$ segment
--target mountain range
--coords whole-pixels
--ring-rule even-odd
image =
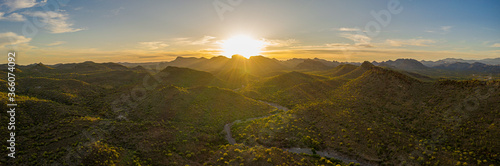
[[[179,58],[170,62],[133,64],[103,63],[90,62],[49,65],[41,63],[16,67],[16,97],[18,105],[16,120],[17,160],[0,159],[0,165],[351,165],[360,164],[367,165],[498,165],[500,131],[498,125],[500,102],[500,83],[496,66],[478,63],[456,63],[433,66],[427,66],[416,60],[408,59],[380,62],[347,63],[317,59],[293,59],[285,61],[260,56],[247,58],[235,55],[231,58],[222,57],[206,58]],[[0,99],[3,109],[7,110],[7,80],[0,79],[3,84]],[[0,132],[0,139],[8,140],[8,131],[5,125]],[[9,123],[7,116],[0,116],[0,123]],[[479,76],[491,76],[487,79],[479,79]]]

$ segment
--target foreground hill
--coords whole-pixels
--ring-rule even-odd
[[[496,102],[500,100],[499,81],[451,81],[423,82],[395,71],[378,67],[372,67],[360,76],[347,82],[339,87],[331,89],[330,97],[303,102],[298,102],[292,111],[261,119],[235,125],[232,131],[237,136],[236,141],[251,145],[260,145],[285,148],[297,147],[306,148],[343,154],[376,165],[453,165],[465,163],[483,165],[498,164],[499,144],[495,139],[499,136],[500,131],[496,124],[499,114],[500,103]]]
[[[164,86],[150,92],[141,104],[125,112],[124,116],[131,122],[122,124],[124,126],[132,126],[151,123],[160,125],[148,127],[144,130],[138,131],[132,128],[126,128],[120,127],[115,130],[110,132],[117,133],[109,138],[113,145],[127,145],[138,144],[142,147],[131,147],[143,156],[147,156],[156,160],[147,163],[157,165],[164,165],[174,163],[185,165],[190,164],[202,163],[206,161],[213,155],[213,151],[219,149],[219,145],[224,145],[225,141],[223,135],[221,134],[224,124],[240,119],[248,118],[267,114],[274,109],[267,105],[245,97],[234,92],[214,87],[207,87],[185,88],[174,86]],[[143,133],[139,136],[134,136],[136,132]]]
[[[28,71],[18,77],[19,94],[17,98],[18,108],[16,115],[16,159],[0,158],[0,165],[200,165],[207,164],[211,165],[244,163],[248,165],[276,165],[287,163],[291,165],[304,164],[342,164],[341,161],[287,152],[280,149],[263,147],[247,147],[243,145],[226,145],[223,130],[225,124],[238,120],[267,115],[277,109],[264,103],[244,96],[228,89],[224,89],[225,83],[209,73],[185,68],[168,67],[153,76],[140,68],[124,68],[114,65],[85,62],[85,64],[70,64],[61,69],[40,65],[23,68]],[[151,89],[142,86],[155,82],[143,82],[148,78],[158,78],[159,83]],[[7,93],[3,91],[0,101],[6,111]],[[4,126],[1,131],[2,139],[8,140],[9,130]],[[85,71],[79,72],[69,66],[86,66]],[[0,122],[8,124],[9,116],[1,116]],[[31,72],[36,68],[51,71],[49,72]],[[64,73],[53,72],[50,70],[63,70],[71,70]],[[5,79],[0,81],[6,83]],[[144,92],[137,96],[139,92]],[[242,157],[246,158],[243,162]]]
[[[17,92],[21,94],[24,94],[35,97],[48,100],[52,100],[60,103],[71,104],[91,104],[96,97],[104,90],[99,87],[92,85],[86,82],[78,80],[72,79],[60,79],[37,77],[28,77],[26,78],[22,78],[17,80],[18,86],[22,87]]]

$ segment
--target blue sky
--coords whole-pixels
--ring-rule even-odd
[[[245,34],[267,43],[262,50],[261,55],[280,59],[297,58],[319,58],[342,61],[378,61],[401,58],[412,58],[420,60],[436,60],[451,57],[469,59],[500,58],[500,0],[483,1],[464,0],[458,1],[404,0],[355,1],[327,0],[203,0],[152,0],[148,1],[126,0],[0,0],[0,52],[15,50],[19,55],[19,63],[26,64],[41,62],[50,64],[87,61],[106,62],[144,62],[173,60],[176,56],[209,57],[220,55],[222,50],[220,42],[239,34]],[[387,15],[380,16],[381,22],[372,13],[388,13],[391,19],[387,21]],[[240,2],[233,5],[229,2]]]

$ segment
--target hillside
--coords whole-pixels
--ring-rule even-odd
[[[228,153],[235,158],[242,155],[233,151],[236,147],[247,155],[256,157],[245,162],[250,165],[259,164],[283,163],[280,154],[268,153],[268,151],[287,153],[280,149],[259,147],[246,149],[241,145],[227,146],[222,131],[225,124],[236,120],[262,116],[274,112],[275,108],[227,89],[222,89],[227,84],[209,73],[185,68],[168,67],[155,75],[150,75],[140,67],[130,68],[123,68],[119,65],[84,62],[84,64],[57,65],[54,69],[41,65],[34,66],[54,70],[78,70],[70,67],[86,67],[85,72],[69,71],[65,73],[51,72],[27,73],[18,77],[18,87],[24,87],[17,92],[24,94],[17,97],[19,109],[16,115],[19,130],[17,139],[20,143],[15,160],[0,159],[0,165],[167,165],[201,165],[205,163],[220,164],[219,155],[229,159],[224,153]],[[285,161],[289,163],[310,163],[342,163],[335,159],[327,160],[316,157],[287,152],[288,157],[298,161]],[[158,77],[160,82],[152,89],[144,88],[145,92],[142,96],[134,96],[146,84],[142,81],[148,78]],[[6,92],[1,92],[0,100],[6,110],[7,96]],[[8,131],[4,125],[1,138],[7,140]],[[0,121],[5,124],[9,120],[7,116],[1,116]]]
[[[500,86],[500,82],[496,81],[483,82],[479,81],[441,81],[434,83],[421,82],[406,75],[386,69],[373,67],[360,76],[333,90],[333,97],[326,100],[315,100],[295,106],[292,111],[267,118],[251,121],[235,126],[232,132],[239,136],[236,141],[251,145],[261,145],[286,148],[292,147],[313,148],[317,150],[341,153],[376,165],[400,165],[404,164],[417,165],[453,165],[459,162],[486,165],[497,163],[496,159],[499,153],[496,147],[500,146],[497,141],[492,141],[498,136],[499,130],[494,124],[499,115],[497,107],[500,94],[496,89]],[[243,137],[249,134],[253,137]]]
[[[47,66],[41,63],[40,63],[33,65],[29,66],[25,69],[27,72],[40,73],[49,73],[54,72],[54,68]]]
[[[330,67],[319,61],[308,59],[306,59],[301,63],[297,65],[294,69],[301,70],[310,70],[314,71],[321,70],[325,70],[330,69]]]
[[[183,87],[206,86],[228,87],[226,83],[207,72],[199,71],[186,68],[182,68],[169,66],[163,70],[156,74],[155,77],[161,80],[165,84],[169,84]]]
[[[358,77],[360,76],[373,67],[374,67],[374,65],[367,61],[364,61],[360,66],[353,70],[345,74],[338,76],[341,78],[349,79],[353,79]]]
[[[263,79],[261,81],[250,84],[244,88],[239,91],[244,94],[253,98],[256,98],[264,100],[269,100],[276,92],[301,84],[306,83],[310,83],[319,80],[326,79],[328,78],[316,75],[312,75],[294,71],[283,74]]]
[[[95,98],[98,94],[104,90],[98,87],[82,81],[71,79],[63,79],[43,78],[29,77],[27,78],[23,78],[18,80],[18,85],[24,88],[18,90],[18,93],[24,94],[42,99],[51,100],[61,103],[70,104],[89,104],[93,101],[89,99]],[[53,89],[55,85],[58,89]]]
[[[88,73],[97,71],[112,70],[127,70],[128,68],[122,65],[114,63],[96,63],[91,61],[87,61],[87,62],[80,63],[66,64],[58,64],[50,66],[51,67],[57,70],[57,72],[62,73]]]
[[[357,66],[350,64],[342,64],[344,65],[340,65],[332,69],[325,71],[327,72],[322,72],[319,74],[332,77],[340,76],[348,73],[356,69],[359,66]]]
[[[498,165],[500,131],[497,122],[500,117],[500,82],[496,80],[483,81],[470,79],[461,81],[431,78],[417,71],[413,72],[389,67],[378,67],[367,61],[358,66],[346,63],[327,70],[294,71],[278,60],[262,57],[247,59],[236,55],[233,59],[218,57],[212,64],[225,64],[210,72],[182,67],[168,66],[152,74],[152,70],[142,66],[128,67],[118,64],[85,62],[80,64],[38,65],[20,66],[16,80],[18,110],[16,114],[16,160],[0,159],[0,165],[266,165],[383,165],[478,165]],[[7,111],[7,80],[1,79],[4,88],[0,91],[2,106]],[[179,62],[208,61],[215,58],[178,58]],[[9,140],[6,126],[2,126],[0,139]],[[8,124],[8,116],[0,116],[0,123]],[[425,69],[438,74],[445,69]]]

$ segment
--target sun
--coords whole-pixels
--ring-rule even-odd
[[[224,40],[220,43],[222,50],[222,55],[229,57],[236,54],[249,58],[251,56],[261,55],[262,49],[266,46],[266,42],[262,40],[257,40],[252,38],[252,37],[245,35],[238,35],[230,38],[226,40]]]

